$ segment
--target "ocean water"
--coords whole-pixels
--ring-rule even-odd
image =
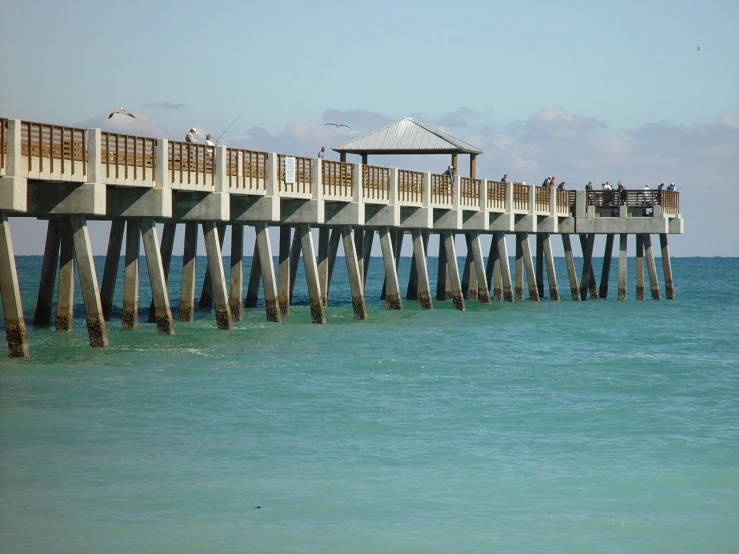
[[[82,304],[77,305],[74,333],[31,328],[41,258],[17,258],[33,358],[25,360],[0,359],[0,549],[3,553],[258,552],[300,553],[327,552],[727,553],[739,551],[739,258],[674,258],[677,300],[635,302],[633,274],[626,303],[615,300],[615,266],[608,300],[570,302],[563,260],[557,260],[562,302],[467,303],[467,312],[457,312],[445,301],[426,313],[407,300],[403,312],[386,312],[378,298],[382,282],[381,259],[372,259],[367,289],[369,321],[354,321],[343,260],[338,258],[326,326],[311,325],[302,269],[291,314],[282,324],[267,324],[262,309],[250,309],[232,331],[217,331],[212,311],[199,311],[193,324],[176,324],[177,336],[161,337],[145,319],[149,298],[143,257],[139,329],[120,331],[120,283],[108,350],[89,348]],[[171,281],[174,314],[177,309],[180,259],[174,258]],[[407,278],[410,259],[402,258],[401,279]]]

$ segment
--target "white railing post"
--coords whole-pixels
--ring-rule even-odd
[[[352,174],[352,193],[353,201],[359,203],[363,202],[362,179],[362,165],[359,163],[355,163],[351,165],[353,169]]]
[[[488,189],[489,183],[487,179],[481,179],[479,187],[479,207],[481,212],[489,212],[488,199]]]
[[[267,180],[265,188],[267,196],[279,196],[278,176],[279,174],[277,166],[278,158],[278,154],[270,152],[267,156],[266,169],[267,174],[266,176]]]
[[[221,192],[228,191],[228,188],[226,172],[226,166],[227,154],[225,146],[220,145],[215,147],[214,190],[216,192]]]
[[[167,189],[171,188],[168,153],[169,155],[168,139],[163,139],[156,139],[155,162],[154,184],[154,188],[161,189]]]
[[[513,183],[509,181],[505,183],[505,213],[513,213]]]
[[[311,163],[311,198],[315,200],[323,200],[322,166],[322,159],[313,159]]]
[[[557,204],[558,188],[552,188],[550,194],[550,200],[549,204],[550,212],[550,216],[557,216]]]
[[[7,144],[6,177],[20,177],[27,172],[22,166],[21,143],[21,120],[13,119],[9,119],[7,122],[8,125],[6,137]],[[30,158],[30,151],[28,155]]]
[[[461,192],[461,176],[457,175],[452,178],[452,210],[460,210]]]
[[[104,183],[102,168],[102,140],[101,129],[98,128],[88,129],[87,152],[87,182],[92,183]]]
[[[392,206],[398,204],[398,168],[390,168],[388,175],[388,197],[389,205]]]
[[[536,189],[535,185],[524,185],[529,188],[528,193],[529,193],[528,198],[528,215],[536,215]]]
[[[423,178],[422,203],[423,208],[430,208],[431,204],[431,172],[423,172]]]

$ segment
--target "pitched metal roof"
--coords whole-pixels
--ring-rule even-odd
[[[456,153],[481,154],[482,150],[451,135],[410,118],[406,118],[378,130],[335,147],[333,151],[360,154],[433,154]]]

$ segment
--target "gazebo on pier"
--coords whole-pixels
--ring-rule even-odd
[[[339,153],[341,162],[345,162],[347,153],[361,155],[361,164],[367,164],[369,155],[387,155],[450,154],[454,173],[458,175],[458,154],[469,154],[470,158],[469,173],[470,178],[476,178],[476,157],[484,151],[447,133],[410,118],[406,118],[333,148],[334,151]]]

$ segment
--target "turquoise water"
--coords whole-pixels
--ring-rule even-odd
[[[739,539],[739,303],[736,296],[739,259],[673,259],[678,300],[635,302],[631,279],[628,301],[469,303],[467,313],[455,312],[448,301],[425,313],[409,301],[404,312],[386,312],[378,298],[382,280],[380,259],[372,259],[368,285],[369,321],[354,321],[342,259],[338,259],[327,326],[311,325],[304,280],[299,280],[292,315],[281,324],[266,324],[263,309],[248,310],[232,331],[217,331],[212,313],[200,311],[194,324],[177,324],[175,337],[161,337],[144,319],[150,296],[142,286],[139,329],[120,332],[119,310],[109,324],[111,348],[99,351],[89,348],[80,304],[73,334],[30,329],[31,360],[0,359],[0,550],[5,553],[252,552],[614,552],[736,552]],[[18,258],[27,322],[32,321],[41,258]],[[566,272],[558,259],[561,291],[567,297]],[[173,263],[173,290],[179,290],[178,258]],[[400,274],[407,275],[410,260],[404,257]]]

